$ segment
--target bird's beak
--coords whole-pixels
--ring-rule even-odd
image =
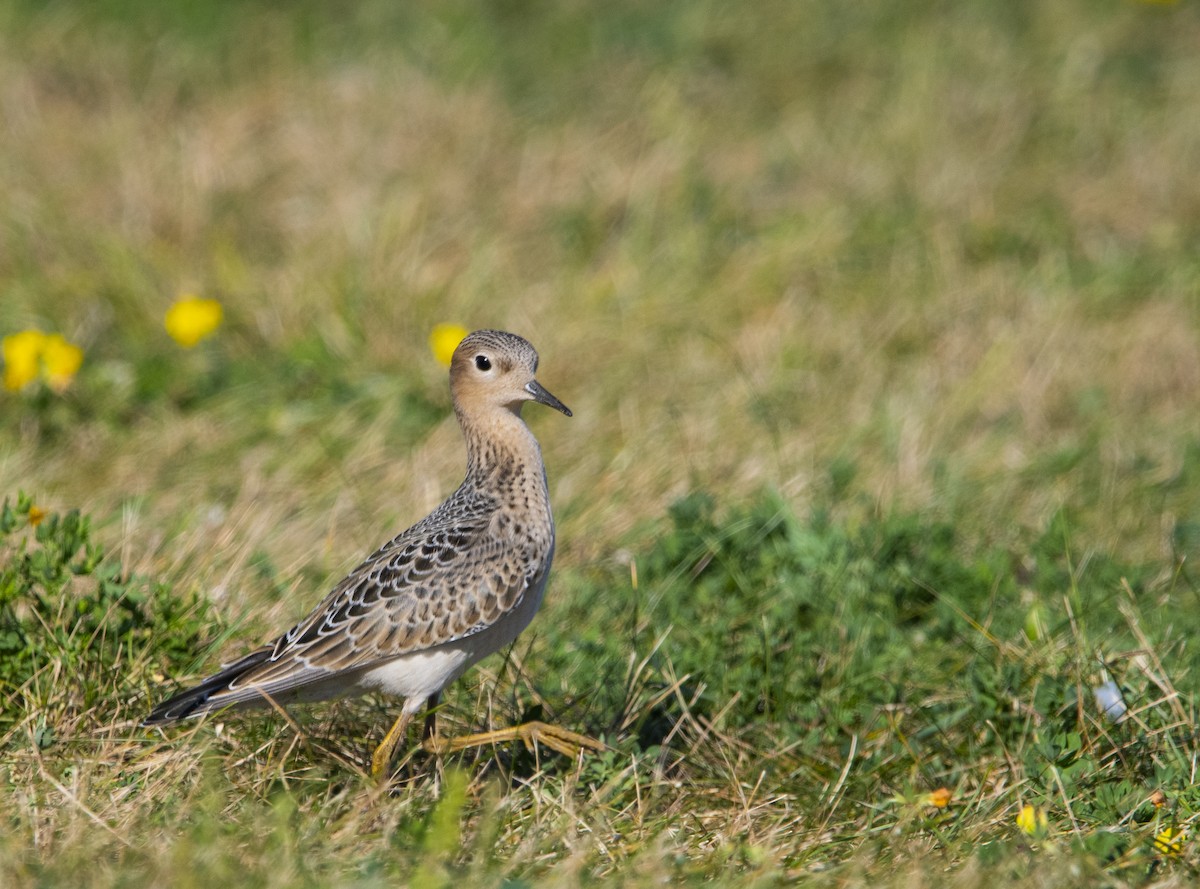
[[[532,380],[527,384],[525,388],[532,398],[532,400],[555,409],[559,411],[568,417],[573,416],[572,411],[542,386],[536,380]]]

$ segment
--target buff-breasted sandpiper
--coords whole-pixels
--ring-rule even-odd
[[[155,708],[143,724],[159,725],[231,707],[310,701],[378,691],[403,699],[400,715],[372,757],[372,775],[385,774],[413,716],[428,702],[431,714],[426,726],[426,748],[440,752],[519,737],[528,745],[538,740],[559,751],[574,754],[582,747],[601,748],[597,741],[541,722],[439,742],[432,732],[432,711],[442,690],[480,659],[510,644],[528,624],[540,606],[555,549],[554,525],[540,445],[520,416],[525,401],[536,401],[571,416],[571,411],[537,382],[538,355],[528,341],[511,333],[481,329],[464,338],[453,354],[449,375],[454,408],[467,444],[467,475],[459,488],[429,515],[379,548],[337,585],[307,618],[279,637]]]

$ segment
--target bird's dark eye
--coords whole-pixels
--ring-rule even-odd
[[[490,359],[485,355],[480,354],[475,357],[475,366],[481,371],[489,371],[492,365]]]

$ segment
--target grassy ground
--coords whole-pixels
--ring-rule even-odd
[[[365,3],[47,4],[0,5],[0,171],[0,336],[31,327],[67,336],[86,356],[70,388],[0,392],[0,652],[1,869],[8,885],[654,885],[980,886],[1017,878],[1041,885],[1183,885],[1195,878],[1197,586],[1191,563],[1200,547],[1200,146],[1200,17],[1191,3],[676,3]],[[382,794],[360,772],[395,705],[369,700],[221,720],[163,734],[136,728],[152,701],[300,617],[357,557],[428,510],[458,482],[463,459],[441,369],[425,340],[441,321],[517,330],[541,350],[541,379],[577,416],[528,411],[545,452],[559,527],[559,552],[546,606],[527,635],[456,685],[442,715],[450,730],[502,725],[538,713],[605,738],[612,751],[576,763],[507,746],[435,762],[415,757],[406,780]],[[163,312],[183,292],[220,299],[226,320],[213,339],[184,351],[163,332]],[[1114,722],[1093,695],[1113,681],[1129,710]],[[33,528],[21,489],[48,515]]]

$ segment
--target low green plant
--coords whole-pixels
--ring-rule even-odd
[[[43,511],[24,493],[0,506],[0,728],[5,729],[33,714],[44,738],[56,716],[139,697],[149,675],[178,669],[192,662],[211,637],[216,623],[206,602],[195,594],[180,595],[166,584],[130,574],[93,539],[90,519],[75,509],[61,514]]]

